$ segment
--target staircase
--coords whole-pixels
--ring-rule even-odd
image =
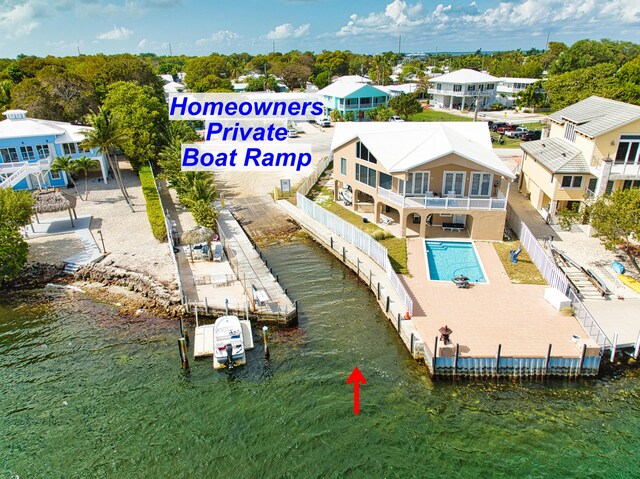
[[[73,274],[81,267],[87,264],[96,262],[103,258],[104,254],[98,248],[89,229],[84,229],[76,230],[76,235],[82,244],[83,248],[82,252],[73,255],[67,258],[63,261],[65,265],[64,272],[68,274]]]

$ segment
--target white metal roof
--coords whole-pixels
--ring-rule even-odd
[[[497,156],[492,149],[487,122],[374,122],[366,123],[346,122],[336,123],[331,149],[333,150],[358,137],[383,166],[390,172],[403,172],[436,160],[450,154],[456,154],[477,164],[484,169],[490,170],[508,178],[515,178],[512,173]]]
[[[498,79],[498,80],[503,83],[521,83],[532,84],[540,80],[541,79],[533,78],[522,78],[506,77],[502,77]]]
[[[36,119],[25,117],[23,118],[0,120],[0,139],[21,138],[43,136],[55,136],[55,143],[75,142],[84,141],[84,135],[80,132],[91,127],[77,125],[73,125],[69,123]],[[13,113],[27,113],[23,110],[10,110],[4,112],[5,115]]]
[[[370,85],[363,83],[359,83],[344,81],[337,81],[318,91],[318,95],[323,95],[341,98],[343,98],[356,92],[362,88],[369,86],[378,90],[383,94],[388,95],[388,93],[380,88]]]
[[[428,80],[431,82],[445,83],[466,84],[489,83],[496,83],[500,81],[500,79],[484,73],[469,69],[462,69]]]

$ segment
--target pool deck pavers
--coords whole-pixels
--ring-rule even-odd
[[[460,344],[460,356],[487,357],[495,356],[498,344],[502,344],[501,355],[516,357],[545,357],[550,343],[553,357],[580,357],[580,352],[572,340],[572,334],[587,340],[586,334],[575,318],[564,316],[543,299],[545,286],[512,284],[491,242],[475,241],[476,249],[489,280],[489,284],[476,284],[467,289],[459,289],[450,281],[430,281],[427,277],[424,250],[424,239],[410,238],[407,242],[408,261],[410,274],[402,277],[412,294],[414,301],[414,325],[431,354],[439,328],[446,325],[452,329],[451,342]]]

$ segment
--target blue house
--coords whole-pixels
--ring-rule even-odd
[[[84,133],[89,127],[54,121],[28,118],[25,110],[8,110],[3,113],[7,118],[0,122],[0,187],[21,190],[54,187],[65,187],[68,182],[67,173],[51,171],[50,166],[55,157],[69,155],[73,158],[87,156],[99,161],[103,180],[107,182],[108,165],[103,155],[97,152],[97,148],[86,150],[79,145],[85,138]]]
[[[360,121],[367,118],[366,112],[380,105],[386,106],[390,95],[382,89],[365,83],[338,80],[319,91],[318,93],[325,106],[325,111],[328,116],[334,110],[338,110],[345,118],[349,112],[353,116],[353,120]]]

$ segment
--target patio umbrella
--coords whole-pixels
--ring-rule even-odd
[[[215,232],[210,228],[202,226],[196,226],[196,227],[182,234],[181,241],[192,245],[206,242],[209,247],[209,254],[211,254],[211,247],[210,242],[215,238]],[[193,262],[192,248],[190,248],[191,261]]]
[[[446,344],[447,344],[449,340],[449,336],[451,335],[453,331],[446,325],[445,326],[440,328],[439,331],[441,335],[441,340]]]
[[[68,210],[72,227],[74,227],[73,217],[75,214],[75,209],[77,200],[75,196],[69,195],[58,190],[52,189],[54,190],[46,190],[34,191],[32,194],[35,200],[34,209],[37,221],[38,220],[37,213],[43,213],[58,212]],[[73,209],[74,215],[71,214]]]

